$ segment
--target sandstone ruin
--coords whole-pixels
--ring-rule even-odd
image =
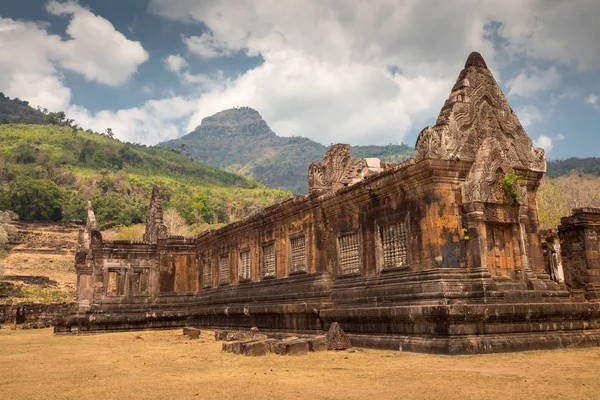
[[[433,127],[424,128],[417,140],[415,158],[398,165],[367,159],[351,159],[348,145],[334,145],[322,161],[309,167],[310,194],[289,199],[237,223],[190,238],[170,236],[162,221],[160,191],[153,190],[150,215],[143,242],[105,241],[97,229],[91,206],[86,227],[81,234],[76,260],[79,310],[56,320],[56,333],[128,330],[193,326],[203,328],[246,329],[256,326],[263,332],[323,333],[334,323],[340,323],[353,345],[418,352],[461,354],[600,345],[600,258],[600,209],[583,209],[564,219],[559,230],[563,246],[545,240],[546,255],[561,252],[560,274],[556,258],[545,260],[538,227],[536,192],[546,168],[544,152],[533,145],[478,52],[470,55]]]

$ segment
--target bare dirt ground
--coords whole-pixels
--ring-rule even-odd
[[[299,399],[565,399],[600,399],[600,348],[547,351],[454,357],[359,349],[336,352],[311,353],[307,356],[282,356],[272,355],[256,358],[235,355],[221,352],[221,342],[214,342],[210,331],[203,332],[201,340],[187,340],[177,331],[130,332],[80,336],[53,336],[51,329],[18,331],[0,330],[0,398],[7,399]]]
[[[15,245],[11,246],[5,257],[0,262],[4,265],[5,275],[26,275],[45,276],[57,282],[57,286],[44,288],[34,285],[30,285],[17,281],[22,290],[21,296],[11,299],[16,303],[29,301],[46,303],[53,302],[73,301],[75,292],[76,276],[74,265],[74,260],[79,226],[67,226],[45,223],[17,223],[16,225],[19,230],[19,240]]]

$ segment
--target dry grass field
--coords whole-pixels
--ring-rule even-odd
[[[221,343],[214,341],[210,332],[203,332],[201,340],[186,340],[179,331],[148,331],[79,336],[54,336],[50,329],[20,331],[0,330],[0,399],[308,399],[535,399],[600,399],[600,348],[581,349],[454,357],[359,349],[336,352],[311,353],[307,356],[286,356],[268,355],[257,359],[220,352]]]

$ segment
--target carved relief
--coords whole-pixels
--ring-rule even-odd
[[[350,145],[346,144],[335,144],[326,153],[322,162],[314,162],[309,166],[308,177],[309,191],[324,190],[336,190],[356,183],[371,175],[393,167],[396,164],[390,163],[381,163],[379,159],[373,158],[352,158],[350,154]]]
[[[471,53],[449,97],[439,115],[435,126],[425,128],[420,134],[417,140],[415,157],[417,161],[429,158],[471,160],[475,160],[481,146],[486,139],[493,138],[499,143],[505,162],[513,167],[542,172],[546,169],[544,150],[535,148],[518,120],[479,53]]]
[[[462,185],[462,190],[463,202],[466,203],[477,201],[491,203],[513,203],[513,199],[508,198],[503,191],[501,187],[501,182],[503,178],[510,174],[514,174],[514,169],[508,161],[505,153],[497,139],[492,137],[484,140],[476,156],[476,159],[466,180]],[[526,188],[517,185],[517,198],[524,198]]]
[[[168,236],[168,231],[163,222],[163,215],[161,194],[158,187],[154,185],[152,192],[150,205],[150,209],[145,232],[143,236],[143,241],[149,243],[157,243],[159,239],[166,239]]]

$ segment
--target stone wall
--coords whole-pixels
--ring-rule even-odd
[[[55,318],[59,317],[74,311],[74,303],[57,303],[49,304],[23,303],[22,304],[8,305],[0,305],[0,324],[6,324],[13,323],[20,324],[34,322],[38,322],[52,324]]]

